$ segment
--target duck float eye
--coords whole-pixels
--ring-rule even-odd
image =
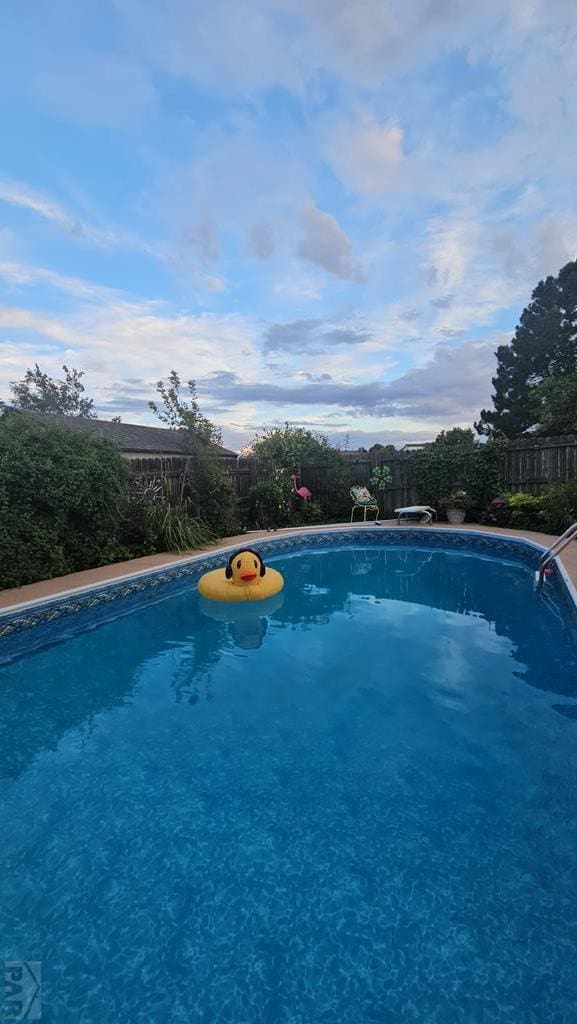
[[[198,588],[201,594],[210,600],[228,602],[251,601],[265,600],[279,593],[285,584],[281,574],[274,569],[266,568],[263,560],[259,553],[250,549],[244,549],[231,555],[225,568],[214,570],[203,575],[199,581]]]

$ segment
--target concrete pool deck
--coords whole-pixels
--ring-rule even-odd
[[[282,535],[297,535],[304,532],[321,532],[332,529],[375,529],[372,523],[358,524],[343,523],[300,528],[291,528],[274,531],[255,531],[226,538],[214,545],[177,554],[167,553],[152,555],[99,567],[19,587],[0,591],[0,612],[20,605],[49,599],[67,593],[172,565],[202,554],[213,554],[225,548],[245,546],[252,546],[260,540],[269,539]],[[529,540],[547,549],[557,538],[553,536],[531,531],[503,529],[475,524],[467,524],[457,527],[444,523],[437,523],[431,528],[436,529],[476,531]],[[577,589],[577,541],[567,546],[559,558],[573,586]],[[404,525],[397,526],[396,520],[380,520],[387,526],[403,529]],[[412,522],[408,525],[427,531],[430,527]]]

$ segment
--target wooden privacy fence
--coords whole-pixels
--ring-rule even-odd
[[[368,487],[374,494],[374,488],[369,481],[374,469],[380,467],[388,468],[391,476],[391,482],[387,485],[385,497],[385,507],[381,512],[391,511],[395,508],[415,504],[418,500],[418,495],[409,478],[409,462],[411,457],[410,453],[401,452],[382,454],[383,453],[343,452],[349,466],[352,483]]]
[[[538,493],[548,486],[577,480],[577,436],[569,435],[549,438],[540,437],[524,438],[512,441],[508,445],[505,454],[504,479],[506,490],[516,492]],[[345,457],[349,462],[357,483],[368,486],[373,469],[377,466],[387,466],[391,473],[392,483],[387,487],[386,498],[387,509],[429,500],[426,495],[419,495],[410,483],[409,465],[412,455],[408,453],[387,453],[385,457],[378,453],[344,452]],[[459,486],[459,481],[455,481],[455,486]]]
[[[505,471],[506,489],[513,491],[522,491],[530,493],[537,493],[549,485],[577,480],[577,436],[562,436],[547,438],[524,438],[510,442],[506,451],[505,462]]]
[[[181,495],[187,477],[194,477],[194,460],[192,456],[171,456],[131,457],[130,463],[143,488],[162,482],[167,496],[171,503],[176,503]],[[257,479],[258,460],[253,458],[249,459],[222,456],[222,463],[232,479],[236,496],[242,504],[247,501],[250,488]]]
[[[538,492],[548,485],[577,479],[577,435],[551,438],[526,438],[510,442],[505,453],[505,489],[512,491]],[[370,480],[374,467],[388,467],[392,482],[387,486],[384,513],[397,507],[427,500],[427,495],[419,495],[411,484],[409,473],[411,454],[402,452],[391,453],[344,451],[343,455],[348,465],[351,483],[371,487]],[[144,484],[163,479],[170,501],[177,501],[181,492],[183,477],[194,474],[193,459],[185,456],[155,457],[149,458],[132,458],[131,463]],[[338,506],[332,475],[333,471],[329,465],[303,462],[299,468],[302,482],[311,490],[314,498],[328,510],[333,506],[336,515],[348,504],[348,486],[343,483],[343,502]],[[236,495],[242,507],[247,505],[250,488],[259,479],[259,461],[257,457],[241,458],[223,456],[222,462],[231,477]]]
[[[187,475],[191,474],[193,470],[191,457],[181,456],[156,456],[152,457],[140,458],[135,457],[130,459],[130,464],[143,490],[153,489],[156,484],[162,487],[171,504],[176,504],[181,496],[183,484]]]
[[[349,467],[350,483],[344,480],[342,500],[339,505],[331,467],[322,463],[303,462],[299,468],[302,481],[311,491],[315,500],[320,502],[325,509],[333,507],[336,515],[349,505],[348,487],[353,483],[370,487],[370,478],[374,468],[378,466],[386,466],[390,469],[392,481],[387,488],[386,504],[389,509],[416,501],[415,493],[408,482],[407,461],[410,457],[407,453],[393,453],[384,458],[375,453],[342,452]],[[143,458],[132,457],[130,462],[143,488],[163,481],[165,491],[171,503],[177,502],[182,492],[183,480],[188,476],[194,476],[194,459],[184,456],[156,456]],[[236,496],[242,508],[247,506],[250,488],[259,480],[259,459],[255,457],[244,458],[222,457],[222,463],[231,477]]]

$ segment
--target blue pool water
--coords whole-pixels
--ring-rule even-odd
[[[191,582],[176,585],[138,610],[7,663],[0,670],[0,959],[42,961],[42,1022],[193,1024],[574,1024],[577,1014],[577,658],[564,608],[534,595],[528,568],[458,553],[382,547],[347,547],[273,558],[287,580],[283,607],[233,623],[206,618]]]

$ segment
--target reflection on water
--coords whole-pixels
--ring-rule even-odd
[[[359,601],[380,604],[393,602],[484,619],[496,636],[510,642],[517,677],[531,687],[577,701],[577,657],[566,620],[554,604],[546,604],[532,590],[530,573],[522,568],[459,554],[411,549],[348,548],[288,556],[274,560],[286,579],[285,591],[266,601],[232,606],[199,598],[191,586],[123,617],[0,669],[0,723],[1,771],[6,778],[19,774],[39,750],[54,749],[67,729],[80,727],[89,733],[95,715],[128,702],[143,665],[168,650],[171,654],[169,682],[176,700],[193,704],[213,698],[212,675],[223,659],[254,654],[267,646],[275,632],[289,630],[303,634],[295,643],[306,644],[306,634],[328,625],[337,613],[353,618],[359,614]],[[552,706],[570,720],[577,717],[574,705],[557,703]],[[386,616],[393,624],[392,603]]]
[[[255,650],[261,647],[267,632],[269,616],[280,610],[284,603],[284,595],[282,592],[267,599],[255,602],[251,601],[232,603],[214,601],[199,597],[199,609],[203,615],[214,620],[227,623],[229,627],[228,633],[234,644],[238,647],[245,650]]]
[[[360,1022],[532,1024],[573,1020],[577,996],[574,935],[577,778],[575,652],[559,605],[548,606],[534,593],[527,569],[441,552],[347,548],[275,559],[287,582],[280,602],[239,608],[201,604],[193,587],[176,587],[171,597],[143,603],[131,613],[5,665],[0,671],[0,879],[0,959],[42,958],[47,994],[46,1020],[113,1024],[163,1022]]]

